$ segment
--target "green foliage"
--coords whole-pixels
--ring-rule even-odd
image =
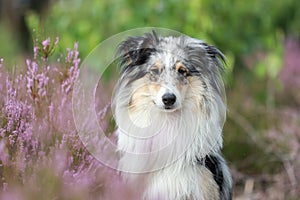
[[[299,1],[294,0],[282,1],[260,0],[246,1],[230,0],[219,1],[201,0],[191,0],[187,1],[173,0],[163,1],[159,0],[145,1],[123,0],[104,1],[92,0],[88,1],[78,0],[72,1],[69,0],[65,1],[59,1],[53,5],[46,18],[39,26],[38,17],[33,14],[29,15],[27,21],[31,28],[43,32],[47,35],[52,34],[60,35],[62,49],[72,45],[73,41],[78,41],[81,47],[80,51],[83,58],[99,43],[108,37],[125,30],[140,27],[161,27],[173,29],[197,38],[202,38],[206,41],[217,45],[230,59],[230,66],[228,66],[228,75],[234,68],[244,68],[243,62],[244,56],[251,54],[258,49],[266,52],[274,62],[280,63],[277,58],[281,56],[277,51],[274,54],[274,47],[281,46],[283,39],[282,34],[291,33],[300,37],[300,16],[299,11],[300,5]],[[266,64],[259,63],[254,72],[260,77],[266,76],[270,69],[266,69]],[[273,74],[272,77],[279,71],[277,66],[275,71],[271,70]]]
[[[3,24],[0,24],[0,41],[1,45],[0,50],[0,58],[5,58],[11,62],[16,62],[12,60],[14,60],[16,55],[17,54],[19,53],[18,44],[18,42],[12,39],[14,38],[12,37],[7,29],[5,29]],[[9,63],[8,64],[14,65],[17,63]],[[6,60],[5,62],[7,63]]]

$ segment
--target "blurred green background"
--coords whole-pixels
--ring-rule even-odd
[[[87,1],[81,0],[20,0],[13,1],[1,0],[0,56],[13,65],[17,65],[20,57],[31,54],[32,40],[32,35],[38,35],[43,38],[60,36],[59,48],[63,50],[72,46],[77,40],[79,44],[80,57],[84,59],[94,47],[107,38],[113,35],[126,30],[141,27],[161,27],[175,30],[217,46],[227,56],[227,62],[225,79],[227,90],[228,116],[224,131],[224,153],[232,170],[236,191],[242,196],[250,190],[254,195],[276,195],[276,192],[283,193],[292,198],[299,196],[298,181],[300,177],[300,122],[299,117],[300,95],[300,42],[300,1],[296,0],[275,1],[271,0],[255,0],[249,1],[227,0],[220,1],[202,0],[161,0],[141,1],[129,0],[125,1],[119,0],[104,1],[92,0]],[[255,185],[250,187],[253,180]]]

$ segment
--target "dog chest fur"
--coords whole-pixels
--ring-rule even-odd
[[[154,199],[161,200],[159,199],[180,200],[185,200],[214,199],[219,199],[219,193],[218,186],[214,180],[211,173],[205,167],[200,165],[196,165],[186,166],[180,169],[176,169],[176,164],[168,167],[160,171],[154,173],[149,180],[149,184],[144,195],[144,199]]]

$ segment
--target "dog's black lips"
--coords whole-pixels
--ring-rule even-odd
[[[174,106],[164,106],[165,111],[166,110],[170,110],[174,108]],[[155,101],[154,100],[152,101],[154,105],[156,105]]]
[[[167,110],[169,110],[173,108],[173,106],[165,106],[164,108]]]

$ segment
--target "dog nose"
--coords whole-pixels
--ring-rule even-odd
[[[162,96],[162,100],[165,106],[172,106],[174,104],[176,100],[176,96],[172,93],[167,93]]]

